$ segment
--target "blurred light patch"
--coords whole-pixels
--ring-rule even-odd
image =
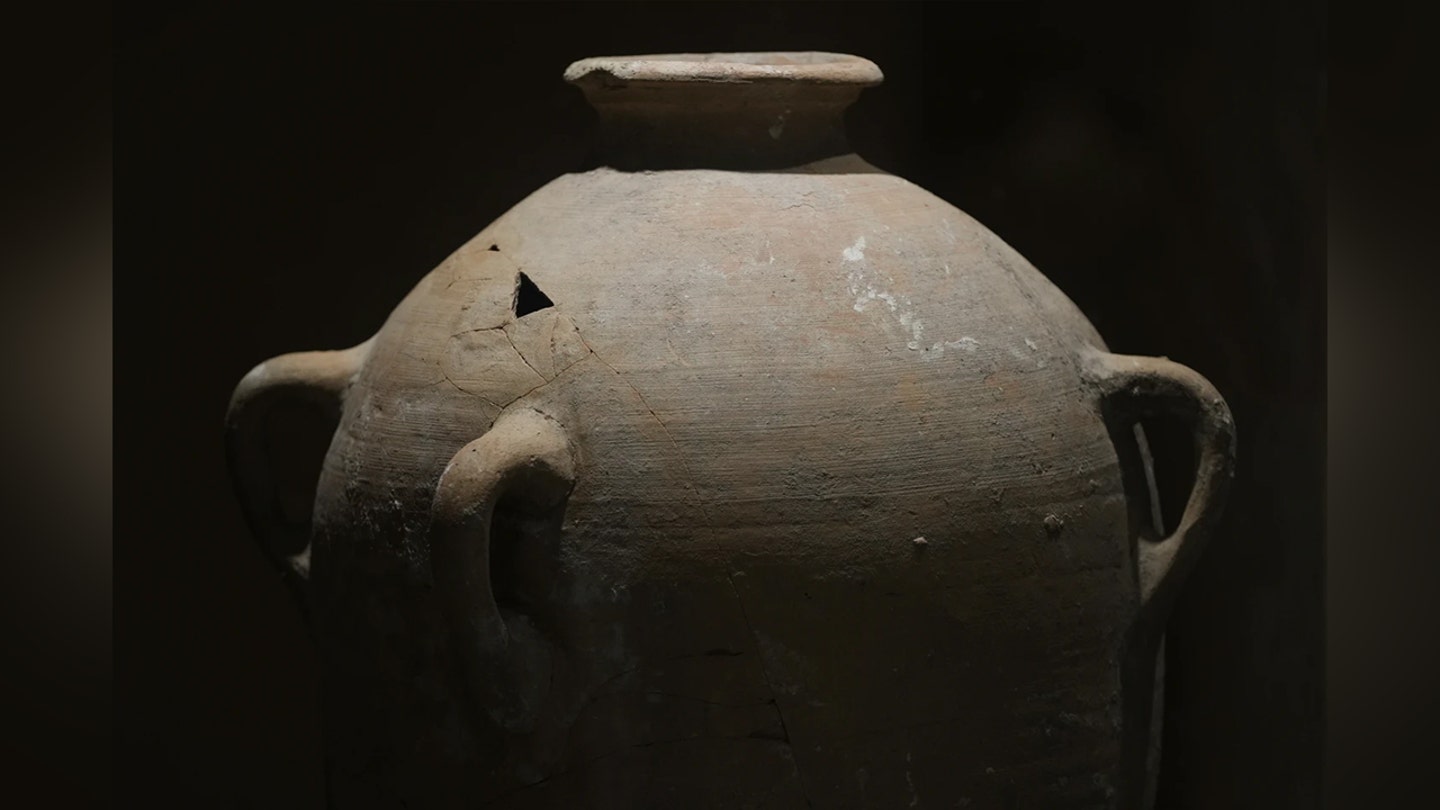
[[[1440,446],[1440,422],[1436,416],[1436,308],[1440,286],[1435,269],[1436,106],[1431,102],[1434,72],[1419,57],[1434,52],[1423,39],[1425,27],[1398,9],[1350,11],[1330,26],[1337,33],[1330,94],[1328,263],[1329,289],[1327,552],[1327,808],[1429,806],[1435,802],[1431,771],[1437,750],[1433,731],[1440,717],[1440,605],[1440,534],[1437,530],[1435,467]]]
[[[16,795],[31,793],[19,784],[44,790],[46,805],[68,806],[99,801],[109,796],[112,652],[113,359],[110,11],[81,7],[56,12],[36,9],[11,22],[19,35],[1,58],[8,118],[0,138],[4,175],[0,188],[0,348],[4,372],[0,396],[0,438],[6,451],[0,597],[5,602],[8,659],[0,677],[6,760]]]

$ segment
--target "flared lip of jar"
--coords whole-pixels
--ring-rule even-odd
[[[864,87],[879,85],[883,80],[883,74],[877,65],[865,58],[848,54],[807,51],[803,52],[766,52],[688,53],[591,57],[572,63],[563,75],[567,82],[580,86],[620,86],[638,84],[676,84],[695,83],[770,84],[777,83]]]

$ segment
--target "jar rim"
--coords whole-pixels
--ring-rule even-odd
[[[591,57],[572,63],[563,75],[567,82],[577,85],[623,86],[637,84],[732,83],[736,84],[777,83],[839,85],[866,87],[877,85],[883,81],[883,74],[876,64],[865,58],[849,54],[812,51],[799,52],[747,52],[687,53]]]

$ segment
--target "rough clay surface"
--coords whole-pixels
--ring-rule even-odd
[[[319,486],[309,558],[309,614],[321,649],[331,792],[335,806],[554,807],[1139,807],[1145,775],[1157,634],[1136,631],[1141,599],[1134,509],[1124,461],[1082,358],[1105,347],[1077,309],[1024,259],[973,219],[922,189],[847,155],[774,172],[590,170],[557,178],[509,211],[422,279],[359,356]],[[437,598],[431,555],[431,507],[446,466],[506,413],[538,413],[562,430],[574,483],[554,507],[527,505],[521,485],[487,494],[496,505],[474,540],[489,565],[484,589],[468,572],[447,586],[461,602]],[[494,631],[494,675],[479,684],[455,621]],[[515,295],[522,272],[553,305],[517,316]]]

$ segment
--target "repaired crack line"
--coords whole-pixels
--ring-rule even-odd
[[[488,327],[476,327],[462,330],[453,334],[449,335],[449,339],[453,339],[464,335],[479,332],[495,331],[504,329],[504,323],[500,325]]]
[[[784,738],[784,742],[789,750],[801,792],[805,798],[808,806],[813,806],[796,754],[794,744],[781,708],[778,695],[765,664],[765,658],[760,648],[760,642],[732,575],[727,574],[726,579],[736,599],[743,619],[756,648],[758,665],[765,685],[771,694],[770,704],[774,707]]]
[[[444,368],[441,362],[437,360],[435,365],[442,375],[443,379],[434,383],[438,385],[441,381],[447,383],[456,390],[466,395],[475,397],[490,405],[498,410],[504,410],[504,406],[499,405],[483,395],[469,390],[461,386],[452,379]]]
[[[608,693],[603,690],[612,683],[634,673],[639,671],[642,667],[636,666],[621,671],[609,676],[590,690],[590,694],[579,708],[575,710],[567,728],[564,741],[561,747],[562,756],[569,756],[572,745],[575,729],[580,723],[585,712],[598,701],[617,693]]]
[[[524,362],[527,367],[544,381],[547,382],[554,378],[547,377],[532,365],[518,348],[508,330],[502,326],[499,330],[504,334],[516,355]]]
[[[621,372],[598,354],[576,325],[576,336],[596,360],[608,368],[632,391],[659,426],[676,453],[676,458],[685,475],[687,486],[695,500],[695,504],[708,528],[712,524],[708,511],[695,483],[695,477],[686,460],[683,452],[668,427],[638,388]]]
[[[442,383],[448,383],[458,391],[464,394],[478,398],[496,409],[503,411],[518,401],[555,382],[587,358],[582,358],[573,362],[556,372],[554,376],[547,379],[541,374],[542,382],[508,400],[503,404],[497,403],[483,395],[465,388],[461,386],[453,380],[445,369],[441,361],[437,360],[436,365],[442,376],[443,380],[438,380],[432,385],[438,385]],[[491,331],[487,329],[468,330],[471,331]],[[522,362],[525,359],[521,355]],[[531,365],[532,372],[535,369]],[[516,354],[519,355],[518,348]]]

